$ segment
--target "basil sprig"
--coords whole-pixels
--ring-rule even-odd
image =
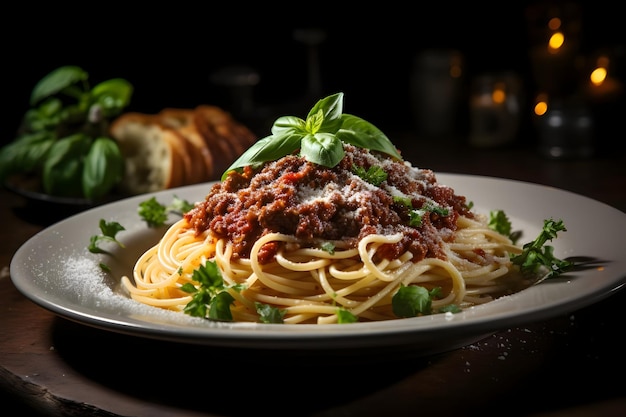
[[[372,124],[356,116],[343,113],[343,93],[336,93],[318,101],[308,114],[306,120],[293,116],[281,116],[274,123],[271,130],[272,134],[259,140],[240,156],[222,175],[222,181],[226,178],[229,172],[234,170],[241,171],[244,166],[258,167],[265,162],[276,160],[290,154],[299,149],[300,155],[310,162],[327,167],[332,168],[340,162],[344,155],[343,143],[351,144],[358,147],[382,152],[402,160],[398,151],[385,134]]]

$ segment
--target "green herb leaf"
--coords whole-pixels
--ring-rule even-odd
[[[114,221],[108,222],[104,219],[100,219],[99,226],[102,234],[90,236],[90,242],[88,246],[88,250],[93,253],[110,253],[99,246],[102,242],[112,242],[123,248],[126,246],[116,238],[117,233],[126,229],[119,223]]]
[[[336,135],[342,141],[358,147],[381,152],[389,155],[398,159],[402,159],[397,149],[388,138],[385,134],[372,124],[356,116],[348,114],[343,114],[341,128]]]
[[[49,150],[48,156],[43,165],[42,181],[45,192],[52,195],[69,196],[81,196],[83,191],[82,188],[82,180],[84,161],[83,159],[92,143],[89,137],[80,133],[79,133],[60,139],[53,144]]]
[[[426,212],[427,211],[421,210],[417,210],[413,209],[415,210],[410,210],[409,215],[409,225],[412,227],[420,227],[422,224],[423,217]]]
[[[139,204],[138,211],[139,216],[146,222],[149,227],[156,227],[164,225],[168,217],[167,212],[167,208],[156,200],[154,196],[144,201]]]
[[[489,216],[488,227],[497,232],[505,236],[509,236],[511,233],[511,223],[509,219],[503,210],[491,210]]]
[[[301,154],[310,162],[327,167],[333,167],[340,162],[344,155],[343,145],[337,137],[331,134],[319,132],[313,135],[309,134],[302,138],[301,143]]]
[[[121,78],[115,78],[98,83],[91,91],[92,101],[100,105],[106,118],[113,117],[121,113],[123,109],[129,105],[130,103],[133,92],[133,85],[126,80]]]
[[[335,245],[331,242],[323,242],[320,249],[332,255],[335,251]]]
[[[318,101],[308,113],[306,123],[307,127],[307,131],[314,134],[319,132],[336,133],[341,127],[343,122],[342,118],[343,108],[343,93],[338,93],[326,97]]]
[[[190,284],[182,286],[183,290],[189,293],[193,293],[192,300],[184,307],[183,311],[187,314],[192,316],[219,320],[232,321],[232,314],[230,310],[230,305],[234,302],[234,298],[228,292],[224,290],[223,279],[219,269],[214,261],[208,261],[193,271],[192,280],[199,282],[199,289]]]
[[[263,323],[275,323],[280,324],[284,323],[284,316],[286,312],[284,309],[277,308],[263,303],[255,302],[255,306],[256,310],[260,317],[260,321]]]
[[[167,206],[158,202],[154,196],[140,203],[138,207],[138,215],[147,223],[149,227],[158,227],[164,225],[168,218],[168,213],[176,213],[181,215],[192,209],[194,205],[174,195],[171,204]]]
[[[382,167],[378,166],[371,166],[367,171],[362,167],[356,165],[352,167],[353,172],[365,181],[373,185],[378,186],[387,179],[387,174]],[[394,195],[394,200],[396,198]],[[410,206],[410,199],[409,204]]]
[[[192,279],[195,281],[200,283],[202,287],[209,290],[213,292],[223,289],[223,281],[221,273],[217,265],[214,261],[208,261],[203,265],[202,265],[193,272]]]
[[[406,196],[399,196],[395,195],[391,197],[393,198],[394,203],[399,204],[405,206],[409,208],[412,208],[412,203],[410,198]]]
[[[117,142],[107,137],[99,137],[93,142],[85,159],[82,176],[82,181],[83,193],[86,198],[95,200],[107,195],[121,179],[124,171],[124,160],[119,148]]]
[[[1,148],[0,149],[0,183],[14,173],[29,173],[37,171],[41,168],[51,147],[55,141],[53,134],[48,132],[39,132],[25,135]]]
[[[437,313],[451,313],[455,314],[461,312],[462,310],[458,305],[454,304],[449,304],[437,309]]]
[[[241,155],[223,174],[221,179],[224,180],[229,172],[233,170],[239,170],[244,167],[249,165],[256,167],[264,162],[275,160],[292,153],[300,148],[301,141],[304,134],[296,132],[290,129],[286,129],[275,135],[266,137],[261,139],[256,142]]]
[[[343,308],[339,308],[336,314],[337,314],[337,320],[338,324],[346,324],[358,322],[358,317],[349,311]]]
[[[88,79],[88,74],[80,68],[76,66],[63,66],[53,71],[43,78],[37,83],[32,91],[30,101],[31,105],[35,105],[40,101],[48,97],[67,89],[77,83],[84,82]]]
[[[512,263],[519,266],[522,273],[526,275],[535,275],[539,273],[541,269],[546,268],[548,271],[546,278],[557,276],[561,274],[573,266],[573,262],[556,258],[554,255],[552,246],[546,245],[547,242],[557,237],[558,232],[567,230],[562,220],[556,221],[552,219],[548,219],[544,221],[543,229],[535,240],[527,243],[523,246],[523,252],[519,254],[510,256]]]
[[[164,225],[167,220],[167,207],[157,201],[156,197],[150,197],[150,198],[140,203],[137,212],[142,219],[147,223],[149,227],[156,227]]]
[[[228,321],[232,321],[232,314],[230,310],[230,306],[234,303],[234,299],[231,294],[225,291],[222,291],[215,295],[215,297],[211,300],[209,309],[209,313],[208,318],[215,320]]]
[[[400,318],[413,317],[431,314],[432,302],[430,293],[426,288],[415,285],[408,285],[410,286],[401,285],[397,292],[392,298],[392,308],[395,315]]]

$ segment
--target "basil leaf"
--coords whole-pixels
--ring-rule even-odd
[[[382,152],[397,158],[401,160],[401,155],[385,134],[372,124],[356,116],[348,114],[343,114],[342,117],[343,122],[340,129],[336,134],[342,141],[358,147]]]
[[[41,79],[35,86],[31,93],[30,104],[34,105],[46,98],[60,92],[77,83],[85,81],[88,79],[88,74],[80,68],[76,66],[63,66],[53,71]]]
[[[321,131],[329,133],[335,133],[341,127],[342,123],[341,119],[343,107],[343,93],[337,93],[318,101],[310,111],[307,116],[307,128],[310,124],[315,126],[315,130],[309,130],[310,133],[315,133],[321,130]]]
[[[99,137],[93,142],[85,159],[82,176],[82,187],[83,193],[86,198],[95,200],[100,198],[107,194],[121,179],[124,171],[124,160],[117,143],[112,139],[105,137]]]
[[[235,300],[231,294],[225,291],[223,291],[215,295],[211,300],[208,314],[208,318],[215,320],[228,321],[232,321],[233,319],[230,309],[231,304],[233,304]]]
[[[91,144],[89,137],[83,134],[76,134],[57,140],[49,151],[50,153],[43,166],[43,174],[42,181],[45,193],[61,196],[80,196],[82,191],[82,181],[83,159]]]
[[[335,135],[328,133],[316,133],[318,134],[305,136],[301,141],[301,153],[305,155],[308,161],[327,167],[333,167],[339,163],[344,156],[344,152],[342,143]]]
[[[395,315],[400,318],[415,317],[422,315],[427,315],[431,314],[432,301],[429,291],[425,288],[420,286],[412,285],[409,286],[401,285],[397,292],[392,296],[392,309]]]
[[[306,125],[305,121],[300,118],[293,116],[282,116],[277,119],[274,123],[271,129],[272,135],[277,136],[281,135],[296,134],[306,134],[306,131],[305,127]]]
[[[29,134],[22,136],[0,149],[0,181],[4,181],[9,176],[16,173],[29,173],[38,170],[42,165],[49,150],[55,141],[54,134],[46,132],[39,132],[37,133]]]
[[[43,130],[51,130],[58,126],[62,119],[61,115],[63,104],[61,100],[57,98],[48,98],[37,107],[28,110],[25,114],[22,121],[22,129],[29,132],[35,132]]]
[[[100,105],[104,112],[104,117],[110,117],[119,114],[125,107],[129,105],[133,91],[133,87],[127,80],[119,78],[115,78],[99,83],[91,89],[92,100]]]
[[[278,159],[295,151],[300,148],[301,141],[304,134],[295,132],[291,130],[286,130],[284,134],[268,136],[259,140],[249,148],[226,170],[222,176],[223,181],[230,171],[242,168],[249,165],[255,166],[261,163]]]

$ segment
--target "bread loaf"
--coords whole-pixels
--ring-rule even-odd
[[[212,152],[207,142],[195,126],[194,119],[195,112],[191,109],[166,108],[159,112],[157,116],[159,122],[166,126],[175,130],[186,139],[191,146],[191,150],[196,158],[195,166],[196,170],[193,177],[188,180],[189,184],[207,181],[213,178],[215,169]]]
[[[246,126],[238,122],[228,113],[216,106],[201,105],[194,109],[174,108],[166,108],[156,114],[148,114],[133,112],[124,113],[116,118],[111,125],[110,134],[118,143],[125,161],[125,174],[119,190],[125,194],[134,195],[219,179],[223,173],[257,138]]]
[[[166,128],[155,120],[153,116],[140,113],[124,113],[113,122],[110,129],[111,136],[118,142],[125,164],[124,178],[120,185],[121,191],[125,194],[140,194],[180,186],[184,184],[182,165],[184,160],[181,154],[181,140],[174,130]]]
[[[207,141],[209,147],[222,157],[216,161],[214,158],[214,167],[217,172],[218,177],[249,147],[256,141],[256,137],[248,128],[234,120],[229,113],[224,112],[220,107],[208,105],[199,105],[194,110],[194,121],[196,128]]]

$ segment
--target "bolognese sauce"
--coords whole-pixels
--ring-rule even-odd
[[[402,239],[394,244],[387,244],[377,252],[377,256],[392,260],[409,250],[413,255],[413,263],[428,257],[446,258],[442,243],[453,239],[458,215],[473,217],[464,197],[456,194],[450,187],[437,183],[434,171],[418,168],[385,154],[345,144],[343,159],[333,169],[309,162],[295,153],[265,164],[257,169],[247,167],[240,171],[232,171],[224,181],[214,184],[205,199],[184,216],[198,235],[209,228],[214,235],[230,240],[236,257],[247,258],[253,245],[261,236],[275,232],[291,235],[312,247],[318,247],[325,242],[335,242],[345,248],[355,248],[361,239],[370,234],[402,234]],[[355,173],[355,167],[361,167],[366,171],[373,166],[384,170],[385,178],[379,185],[374,185]],[[277,249],[276,244],[268,244],[259,254],[259,262],[266,263],[272,259]],[[412,224],[411,215],[416,210],[422,213],[419,224]],[[442,210],[430,210],[435,206]]]

